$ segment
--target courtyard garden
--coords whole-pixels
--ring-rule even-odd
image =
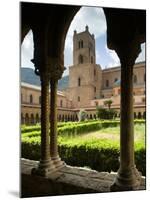
[[[58,144],[59,154],[62,160],[66,162],[66,164],[74,166],[86,167],[100,171],[106,171],[110,172],[113,171],[117,171],[119,167],[120,135],[120,120],[90,120],[92,121],[70,122],[59,122],[57,127],[58,133]],[[33,160],[40,160],[40,125],[32,126],[25,126],[24,124],[21,128],[21,142],[22,140],[21,149],[21,153],[23,158],[27,158]],[[145,138],[145,120],[134,120],[134,126],[135,158],[135,162],[138,170],[142,172],[142,175],[146,176],[146,161]]]

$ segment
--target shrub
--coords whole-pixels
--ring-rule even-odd
[[[58,138],[59,144],[58,148],[61,157],[67,164],[75,166],[87,166],[93,169],[100,171],[117,171],[119,167],[119,163],[118,159],[119,155],[119,142],[117,143],[113,141],[101,139],[100,140],[96,139],[88,140],[68,140],[64,137],[59,136],[65,136],[70,135],[74,136],[77,134],[81,134],[102,129],[103,128],[119,126],[120,122],[119,120],[96,120],[94,121],[75,122],[63,123],[59,123],[58,130],[59,137]],[[22,143],[21,147],[22,151],[22,157],[35,160],[40,160],[40,127],[32,126],[34,127],[23,127],[24,132],[26,130],[22,136]],[[135,142],[135,162],[137,167],[142,173],[144,176],[146,173],[146,168],[145,164],[146,158],[145,151],[145,147],[143,143]],[[141,120],[134,120],[134,123],[137,124],[145,123],[145,120],[139,119]]]
[[[116,117],[116,113],[118,113],[113,109],[106,109],[101,107],[97,107],[97,117],[100,119],[114,119]]]
[[[80,166],[82,167],[87,166],[98,171],[117,171],[119,167],[119,160],[118,162],[119,154],[119,144],[104,139],[99,141],[95,140],[89,141],[88,142],[82,141],[75,143],[59,142],[59,146],[58,146],[60,157],[69,165],[76,166]],[[22,146],[22,157],[34,160],[39,160],[40,158],[40,137],[33,141],[30,137],[30,139],[23,139]],[[145,161],[146,158],[145,153],[145,148],[143,147],[136,147],[135,150],[135,162],[137,167],[142,173],[144,175],[146,174]]]
[[[85,121],[87,118],[87,112],[86,111],[82,109],[82,110],[79,111],[78,116],[79,121]]]

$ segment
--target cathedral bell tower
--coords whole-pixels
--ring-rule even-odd
[[[77,34],[76,30],[74,31],[73,42],[73,64],[75,65],[80,64],[84,64],[88,63],[95,64],[95,41],[94,34],[91,35],[89,32],[89,30],[88,26],[86,26],[85,31]]]
[[[73,66],[69,66],[69,98],[71,98],[73,103],[74,107],[79,108],[85,108],[90,106],[91,104],[91,100],[98,98],[99,98],[100,94],[101,83],[102,75],[101,68],[100,66],[95,64],[96,60],[95,51],[95,41],[94,34],[90,34],[88,26],[85,26],[85,31],[78,33],[75,29],[73,37]]]

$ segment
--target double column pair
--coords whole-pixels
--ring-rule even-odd
[[[38,168],[33,169],[32,172],[34,174],[43,175],[41,176],[46,176],[64,165],[64,163],[60,158],[58,153],[57,136],[57,87],[58,81],[57,77],[50,75],[52,74],[46,73],[42,73],[40,74],[41,82],[41,157]],[[49,112],[50,114],[50,124],[49,121]],[[49,88],[51,88],[50,92],[50,96],[49,93]]]

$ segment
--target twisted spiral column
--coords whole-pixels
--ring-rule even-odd
[[[38,174],[43,176],[47,176],[47,175],[55,170],[55,166],[54,166],[52,161],[50,157],[50,152],[49,135],[49,78],[47,74],[42,74],[41,77],[41,159],[38,168],[33,170],[32,172],[36,174]]]

